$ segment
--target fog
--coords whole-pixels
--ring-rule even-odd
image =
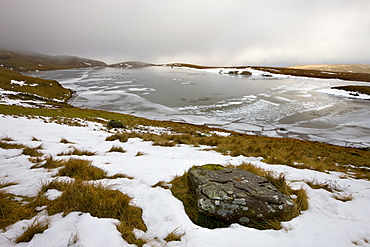
[[[105,0],[0,0],[0,49],[19,49],[55,55],[74,55],[96,59],[111,63],[133,60],[157,63],[184,62],[207,65],[269,65],[284,66],[300,64],[355,63],[370,63],[370,0],[312,0],[308,1],[286,0],[219,0],[215,1],[207,0]]]

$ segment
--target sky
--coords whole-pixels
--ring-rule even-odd
[[[370,64],[370,0],[364,0],[194,0],[28,0],[0,0],[0,48],[32,51],[52,55],[73,55],[101,60],[107,63],[115,63],[132,60],[157,63],[183,62],[196,64],[225,66],[242,65],[288,66],[302,64],[330,64],[357,63]]]

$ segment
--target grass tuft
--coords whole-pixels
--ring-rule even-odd
[[[11,182],[0,182],[0,189],[3,188],[14,185],[17,185],[19,183]]]
[[[355,198],[354,197],[351,193],[335,193],[333,196],[334,199],[344,202],[351,201]]]
[[[81,159],[76,159],[72,158],[67,161],[65,161],[65,167],[59,170],[57,176],[68,176],[72,178],[80,179],[85,180],[96,180],[106,178],[106,172],[103,170],[99,168],[92,165],[91,166],[92,161],[85,160]]]
[[[129,179],[133,179],[135,178],[122,173],[119,173],[111,176],[106,177],[109,179],[126,178]]]
[[[177,241],[181,241],[181,237],[185,235],[185,232],[179,230],[179,227],[175,229],[166,236],[167,237],[163,239],[167,242]]]
[[[52,169],[57,168],[63,166],[65,166],[67,162],[66,160],[55,159],[53,156],[49,156],[45,158],[45,163],[41,166],[47,169]]]
[[[110,150],[107,152],[119,152],[124,153],[127,151],[125,150],[120,146],[112,146]]]
[[[88,156],[92,156],[96,154],[96,152],[94,152],[82,149],[79,149],[75,147],[74,146],[71,150],[62,152],[57,154],[59,156],[76,155],[81,156],[85,155]]]
[[[73,211],[77,211],[91,214],[92,216],[102,218],[112,218],[117,219],[121,222],[117,226],[123,237],[128,243],[145,245],[145,241],[136,238],[132,231],[135,229],[146,231],[147,229],[142,219],[142,211],[140,208],[130,205],[131,198],[124,194],[100,183],[89,183],[79,180],[68,182],[54,181],[49,184],[43,186],[39,196],[40,197],[49,189],[56,189],[63,192],[60,197],[53,201],[49,201],[48,210],[49,214],[54,214],[62,212],[66,215]]]
[[[2,190],[0,190],[0,229],[3,229],[9,225],[13,224],[23,219],[31,218],[36,215],[36,213],[33,207],[23,206],[22,202],[16,201],[14,199],[14,195],[7,193]]]
[[[41,140],[33,136],[31,140],[32,141],[40,142]]]
[[[26,148],[26,146],[22,144],[10,143],[6,142],[8,141],[1,140],[0,143],[0,148],[5,149],[21,149]]]
[[[138,151],[135,156],[141,156],[148,155],[146,153],[139,151]]]
[[[75,143],[71,142],[64,138],[63,137],[60,141],[60,143],[69,144],[73,144]]]
[[[44,155],[42,153],[37,150],[42,149],[42,145],[40,145],[34,148],[28,147],[24,147],[22,153],[22,154],[31,156],[32,157],[39,157]]]
[[[32,224],[27,227],[25,232],[17,238],[15,242],[18,243],[23,242],[27,242],[31,241],[34,236],[34,235],[42,233],[49,227],[49,221],[47,220],[40,221],[37,219],[35,219],[32,223]]]
[[[7,142],[16,141],[14,139],[6,135],[7,136],[2,137],[0,140],[3,141]]]
[[[159,182],[151,186],[153,188],[160,187],[165,189],[169,189],[171,188],[171,184],[166,183],[168,182],[163,181],[159,181]]]

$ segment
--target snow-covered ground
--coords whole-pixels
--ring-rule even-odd
[[[0,115],[0,138],[8,137],[13,138],[14,142],[34,147],[42,144],[44,154],[53,156],[68,149],[70,145],[86,150],[95,151],[97,155],[82,158],[92,160],[92,164],[105,170],[109,175],[123,173],[134,178],[105,179],[101,181],[134,198],[132,202],[143,210],[143,219],[148,228],[147,232],[135,231],[136,236],[149,240],[145,246],[199,246],[203,247],[246,246],[305,246],[309,247],[316,246],[370,246],[370,185],[369,181],[344,178],[338,173],[325,173],[309,170],[302,170],[280,165],[270,165],[263,163],[259,157],[234,157],[222,155],[213,151],[203,151],[204,147],[194,147],[183,145],[172,147],[152,146],[152,142],[146,142],[136,138],[129,139],[126,143],[104,141],[109,134],[103,126],[93,123],[88,123],[87,127],[74,127],[52,123],[46,123],[40,119],[33,119]],[[293,188],[303,187],[309,195],[309,209],[293,220],[282,223],[282,230],[258,230],[234,224],[227,228],[215,229],[211,230],[200,227],[191,222],[184,210],[182,203],[172,195],[170,190],[159,187],[154,188],[150,187],[160,181],[169,182],[174,176],[182,174],[192,166],[212,163],[237,165],[243,162],[249,162],[262,168],[286,174],[288,180]],[[64,217],[60,214],[47,215],[47,208],[39,212],[38,219],[50,219],[49,228],[42,233],[35,235],[30,242],[15,244],[14,239],[25,231],[25,226],[30,225],[34,219],[20,221],[8,227],[0,233],[0,246],[129,246],[121,237],[115,226],[116,220],[92,217],[89,213],[72,212]],[[21,196],[35,196],[41,184],[51,180],[56,171],[42,168],[30,169],[33,163],[17,149],[0,149],[0,181],[18,183],[2,190]],[[303,180],[330,183],[341,188],[343,194],[353,195],[353,200],[345,202],[333,198],[333,194],[323,189],[311,189]],[[166,243],[163,239],[174,230],[184,234],[180,240]],[[126,153],[106,152],[113,146],[122,146]],[[58,191],[48,191],[48,197],[54,198],[59,195]],[[60,142],[62,137],[73,143],[67,145]],[[77,242],[71,243],[71,237],[76,237]],[[146,155],[136,156],[137,152],[141,152]],[[36,137],[39,141],[31,140]]]

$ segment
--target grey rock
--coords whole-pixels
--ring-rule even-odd
[[[108,128],[124,128],[124,126],[121,122],[114,120],[110,120],[107,125]]]
[[[248,71],[243,71],[239,74],[243,76],[248,76],[252,75],[252,73]]]
[[[261,220],[263,218],[273,218],[280,214],[285,212],[293,207],[293,203],[290,197],[280,192],[266,179],[250,172],[238,168],[224,167],[220,165],[204,165],[206,166],[193,167],[188,171],[190,185],[194,193],[197,204],[198,210],[202,214],[221,219],[226,222],[233,223],[247,224],[251,221]]]

